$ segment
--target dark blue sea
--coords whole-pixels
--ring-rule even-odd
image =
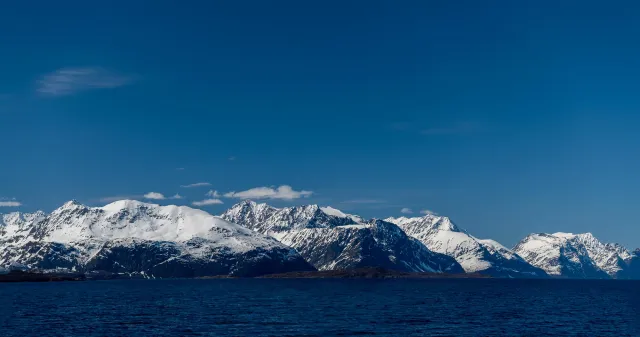
[[[363,335],[386,336],[538,336],[548,335],[569,336],[640,336],[640,281],[548,280],[448,279],[427,280],[219,279],[215,280],[133,280],[43,283],[0,284],[0,336],[346,336]]]

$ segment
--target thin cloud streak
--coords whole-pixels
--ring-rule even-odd
[[[421,210],[420,213],[426,215],[432,215],[436,216],[439,214],[435,212],[427,209],[423,210]]]
[[[340,202],[343,204],[381,204],[387,202],[383,200],[373,199],[355,199],[353,200],[348,200]]]
[[[206,196],[214,198],[218,198],[221,197],[221,196],[217,190],[210,190],[204,195]]]
[[[414,212],[409,208],[403,208],[399,211],[403,214],[411,214]]]
[[[205,182],[199,182],[197,183],[189,184],[185,185],[181,185],[180,187],[185,188],[193,188],[198,187],[211,186],[211,183]]]
[[[88,90],[116,88],[130,84],[134,81],[133,77],[119,74],[112,72],[100,67],[71,67],[69,68],[62,68],[43,76],[37,83],[37,87],[36,91],[43,96],[56,97],[71,95]]]

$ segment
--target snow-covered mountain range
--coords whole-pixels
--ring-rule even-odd
[[[544,271],[531,265],[522,258],[496,241],[477,239],[458,227],[447,217],[430,214],[421,217],[405,218],[407,217],[385,219],[396,224],[409,235],[419,240],[433,251],[448,255],[456,259],[468,273],[475,272],[500,277],[543,277],[547,276]]]
[[[493,240],[477,238],[460,228],[447,217],[431,214],[423,216],[365,220],[360,216],[348,214],[334,208],[314,205],[279,208],[251,201],[243,201],[233,206],[218,217],[197,209],[184,206],[162,206],[130,200],[122,200],[100,207],[88,207],[71,200],[49,214],[42,212],[0,214],[0,268],[18,264],[26,268],[47,269],[61,268],[80,271],[105,271],[110,273],[142,275],[148,277],[186,277],[216,275],[248,276],[290,271],[344,269],[371,266],[407,271],[458,272],[478,273],[499,277],[640,278],[640,250],[631,252],[619,245],[602,243],[590,234],[530,234],[511,250]]]
[[[260,233],[271,235],[276,237],[284,233],[297,230],[313,228],[330,228],[361,223],[365,221],[357,216],[346,214],[336,209],[329,207],[320,207],[317,205],[310,205],[280,208],[276,208],[263,203],[258,203],[249,200],[245,200],[233,206],[220,216],[225,220],[236,223]]]
[[[590,233],[581,234],[561,233],[553,234],[532,234],[523,239],[513,250],[532,264],[545,270],[549,275],[576,278],[632,278],[633,269],[631,265],[635,256],[619,244],[603,244]]]
[[[448,256],[431,251],[420,242],[408,236],[395,224],[375,219],[366,222],[360,217],[347,214],[333,208],[314,205],[280,208],[276,208],[251,201],[243,201],[223,213],[221,217],[231,222],[237,223],[260,233],[272,236],[285,244],[294,248],[310,263],[320,270],[342,269],[369,266],[377,266],[406,271],[424,271],[457,273],[463,271],[459,264]]]
[[[447,217],[433,214],[428,214],[421,217],[405,217],[376,220],[378,224],[384,223],[397,225],[408,237],[418,240],[431,252],[446,255],[453,258],[461,265],[465,272],[486,274],[496,277],[545,277],[549,276],[591,278],[640,278],[640,252],[632,253],[619,244],[603,244],[590,234],[570,235],[557,235],[560,241],[573,237],[562,249],[557,248],[558,244],[552,240],[530,245],[522,245],[532,238],[542,236],[557,237],[551,234],[533,234],[511,249],[491,239],[479,239],[460,228]],[[339,260],[342,266],[347,265],[343,257],[326,252],[331,250],[323,247],[336,247],[336,242],[348,242],[343,233],[350,229],[365,228],[369,223],[359,216],[344,213],[334,208],[314,205],[280,208],[276,208],[263,203],[256,203],[252,201],[244,201],[235,205],[221,215],[222,218],[275,238],[299,251],[307,260],[319,269],[332,269]],[[553,256],[553,249],[558,249],[558,258],[543,259],[544,256]],[[564,269],[558,265],[567,265]],[[402,263],[407,266],[412,263]]]
[[[100,270],[114,273],[137,274],[158,277],[185,277],[219,275],[233,275],[246,276],[266,273],[313,269],[297,252],[273,239],[209,214],[203,211],[182,206],[162,206],[124,199],[101,207],[91,208],[71,200],[49,214],[39,212],[31,214],[12,213],[0,216],[0,265],[18,264],[37,269],[51,269],[62,268],[80,271]]]

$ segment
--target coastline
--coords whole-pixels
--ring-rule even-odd
[[[32,282],[52,282],[75,281],[82,281],[86,280],[85,274],[71,274],[49,273],[23,272],[25,271],[12,271],[5,274],[0,274],[0,283]]]
[[[252,277],[239,277],[228,275],[218,275],[195,277],[192,279],[445,279],[443,278],[466,279],[491,278],[490,276],[478,274],[455,274],[424,272],[405,272],[372,267],[373,268],[360,268],[345,270],[313,271],[304,271],[272,274],[268,274]],[[15,271],[5,274],[0,274],[0,283],[31,282],[47,282],[80,281],[119,279],[142,279],[139,277],[125,277],[121,275],[113,275],[98,277],[93,275],[66,273],[50,273]]]
[[[273,274],[263,275],[255,278],[266,279],[325,279],[329,278],[334,279],[431,279],[454,278],[458,279],[463,278],[475,279],[478,278],[491,278],[490,276],[478,274],[455,274],[424,272],[405,272],[385,269],[383,268],[355,268],[357,269],[341,270],[315,271],[309,272],[292,272],[277,274]]]

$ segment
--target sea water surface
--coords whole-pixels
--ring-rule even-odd
[[[566,336],[640,336],[640,281],[540,280],[462,279],[393,280],[339,279],[243,279],[181,280],[132,280],[44,283],[0,284],[0,336],[337,336],[364,335],[389,336],[494,336],[498,335],[519,336],[561,335]]]

